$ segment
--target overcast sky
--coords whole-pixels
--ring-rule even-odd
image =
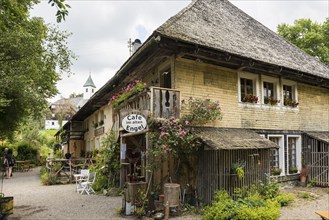
[[[57,9],[48,5],[48,0],[42,0],[40,4],[36,5],[31,12],[31,16],[36,16],[43,17],[47,23],[52,23],[57,25],[61,30],[65,30],[73,34],[69,39],[69,47],[78,56],[78,60],[73,62],[72,71],[76,74],[69,77],[63,75],[62,80],[58,82],[57,86],[62,96],[67,97],[74,92],[79,93],[83,93],[83,85],[86,81],[90,73],[97,89],[101,88],[116,72],[127,59],[129,57],[128,40],[133,40],[137,38],[144,42],[153,31],[168,19],[173,16],[190,3],[190,0],[167,0],[145,1],[132,0],[128,1],[112,0],[65,0],[71,6],[68,16],[64,22],[57,24],[55,14]],[[278,24],[283,23],[293,24],[295,19],[304,18],[309,18],[322,24],[329,15],[329,0],[231,0],[232,3],[258,21],[275,32]],[[52,101],[57,100],[60,96],[53,97]]]

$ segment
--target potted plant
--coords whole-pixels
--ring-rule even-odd
[[[265,96],[264,99],[264,104],[276,105],[281,101],[279,100],[278,100],[271,96]]]
[[[300,185],[304,187],[306,186],[308,175],[309,177],[309,167],[305,165],[303,165],[301,170],[300,171]]]
[[[242,98],[242,102],[257,103],[258,101],[258,97],[252,94],[247,94],[246,96]]]
[[[0,193],[0,215],[1,219],[9,219],[9,215],[13,214],[13,203],[14,197],[5,197],[3,193]]]
[[[245,163],[238,161],[237,163],[233,163],[231,167],[231,174],[233,175],[237,175],[238,179],[243,179],[245,174],[244,171]]]
[[[294,108],[298,106],[299,104],[297,101],[286,98],[285,100],[284,98],[284,105],[287,106]]]
[[[289,174],[294,174],[298,172],[298,171],[297,167],[289,167]]]
[[[282,169],[277,167],[273,167],[275,168],[271,168],[270,173],[272,176],[277,176],[281,174]]]

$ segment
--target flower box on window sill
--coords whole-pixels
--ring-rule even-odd
[[[245,95],[247,96],[243,97],[241,101],[244,103],[256,103],[254,104],[258,103],[258,97],[254,95],[248,94],[250,95]]]
[[[298,168],[296,167],[289,167],[289,174],[296,174],[298,172]]]
[[[277,176],[281,174],[282,170],[281,168],[272,168],[270,171],[271,176]]]
[[[298,107],[299,103],[293,100],[287,99],[285,99],[284,102],[284,106],[289,107],[295,108]]]
[[[278,104],[279,102],[280,104],[280,100],[275,99],[274,97],[270,97],[266,96],[265,98],[264,96],[264,104],[268,104],[274,106]]]

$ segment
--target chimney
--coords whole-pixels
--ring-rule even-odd
[[[142,44],[140,40],[139,39],[135,39],[134,43],[133,41],[132,44],[132,53],[135,53],[141,45]]]

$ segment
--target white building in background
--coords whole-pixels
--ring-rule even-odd
[[[83,100],[87,100],[95,93],[96,87],[91,77],[91,76],[90,74],[86,82],[83,86],[84,87]],[[82,107],[81,105],[80,107]]]
[[[51,112],[51,113],[46,115],[45,126],[44,130],[45,129],[54,129],[58,130],[60,127],[60,118],[62,121],[62,126],[83,106],[96,91],[96,87],[91,77],[91,75],[90,74],[87,80],[83,86],[83,94],[73,98],[62,98],[53,103],[50,104],[49,108]]]

